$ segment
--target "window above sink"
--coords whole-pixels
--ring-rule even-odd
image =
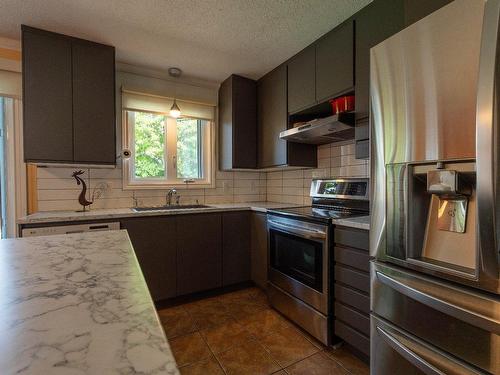
[[[146,95],[132,94],[123,92],[123,149],[128,151],[129,155],[123,159],[123,173],[124,189],[155,189],[173,187],[186,187],[187,184],[199,187],[212,187],[214,170],[214,126],[213,119],[210,115],[213,111],[213,107],[196,104],[185,105],[183,101],[178,102],[182,112],[182,117],[176,118],[167,115],[170,102],[168,98],[160,98]],[[197,106],[202,108],[196,111]]]

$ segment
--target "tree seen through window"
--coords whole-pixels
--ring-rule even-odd
[[[166,116],[156,114],[141,112],[134,112],[135,119],[134,124],[135,156],[135,178],[162,178],[166,176],[165,159],[165,124]]]

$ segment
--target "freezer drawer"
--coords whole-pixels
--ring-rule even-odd
[[[424,341],[402,330],[387,322],[372,315],[371,320],[371,326],[372,334],[371,343],[370,370],[372,375],[387,374],[394,374],[415,375],[419,374],[436,375],[454,375],[485,374],[485,373],[424,342]]]
[[[500,373],[500,301],[498,297],[481,293],[396,267],[372,261],[371,268],[371,310],[374,317],[384,319],[403,331],[407,332],[443,352],[460,359],[469,364],[489,373],[496,374]],[[374,344],[379,339],[373,338],[372,348]],[[372,338],[375,331],[372,324]]]

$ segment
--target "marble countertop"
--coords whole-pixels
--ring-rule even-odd
[[[357,217],[348,218],[342,219],[334,219],[332,220],[333,224],[338,225],[350,227],[359,229],[370,230],[370,216],[359,216]]]
[[[32,224],[91,220],[97,220],[118,218],[136,216],[159,216],[211,212],[216,212],[236,210],[250,210],[264,212],[268,209],[272,209],[302,206],[297,204],[266,202],[249,202],[245,203],[217,204],[207,205],[210,207],[203,208],[157,211],[150,211],[134,212],[131,208],[109,209],[97,209],[86,212],[66,211],[50,211],[40,212],[17,219],[17,224]]]
[[[215,204],[207,205],[210,207],[159,211],[149,211],[135,212],[131,208],[109,209],[97,209],[86,212],[66,211],[50,211],[40,212],[20,218],[17,222],[19,224],[39,224],[61,222],[75,222],[87,220],[93,220],[116,219],[126,217],[178,215],[185,214],[247,210],[262,212],[267,212],[268,209],[275,209],[295,207],[299,207],[303,205],[285,203],[265,202],[249,202],[245,203]],[[370,216],[357,217],[344,219],[334,219],[333,224],[368,230],[370,229]]]
[[[178,370],[126,231],[108,231],[76,234],[0,240],[0,328],[0,367],[3,374],[178,374]]]

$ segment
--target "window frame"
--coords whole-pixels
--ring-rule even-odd
[[[201,158],[201,168],[202,178],[194,179],[177,178],[177,134],[176,119],[165,113],[142,110],[128,110],[124,109],[122,112],[122,149],[130,151],[130,157],[124,157],[122,152],[122,164],[123,186],[123,190],[158,189],[164,189],[172,187],[180,189],[186,189],[193,185],[197,188],[213,188],[215,180],[215,150],[214,121],[210,120],[193,117],[188,117],[193,119],[207,121],[207,126],[197,125],[204,131],[202,136],[199,132],[197,136],[203,140],[200,144],[199,158]],[[166,117],[165,132],[165,177],[153,178],[135,178],[135,145],[133,123],[131,123],[129,116],[129,112],[137,112],[150,113],[158,115],[162,115]]]
[[[197,121],[197,144],[201,146],[197,148],[197,156],[199,168],[199,174],[197,178],[194,179],[201,179],[204,174],[205,170],[204,165],[204,159],[203,154],[205,151],[205,146],[203,142],[204,138],[205,140],[206,135],[202,135],[202,131],[206,130],[202,128],[201,120],[199,119],[193,119]],[[179,171],[177,167],[176,170],[176,177],[179,178],[184,179],[178,176]],[[177,162],[177,154],[176,156],[176,164]],[[194,118],[189,118],[192,119]]]

